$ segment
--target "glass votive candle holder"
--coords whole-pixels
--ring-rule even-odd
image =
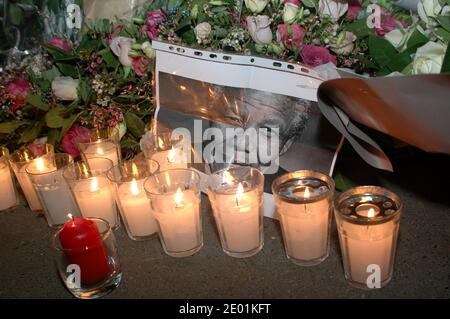
[[[154,215],[158,225],[159,235],[160,240],[165,253],[173,257],[184,257],[193,255],[201,249],[203,245],[203,240],[202,223],[200,211],[200,175],[191,169],[170,169],[151,176],[145,181],[144,186],[146,193],[150,199]]]
[[[79,210],[76,204],[68,184],[63,176],[63,172],[66,167],[74,163],[72,156],[65,153],[57,153],[55,156],[55,167],[50,170],[46,170],[42,171],[39,166],[30,164],[26,166],[26,171],[40,199],[48,225],[51,227],[64,224],[67,220],[67,215],[70,214],[75,217],[79,217],[80,215]]]
[[[65,168],[63,175],[69,185],[76,202],[83,217],[94,217],[101,218],[107,221],[113,229],[117,228],[120,224],[118,213],[113,190],[110,182],[107,176],[107,172],[113,167],[112,161],[106,158],[92,158],[98,163],[100,168],[95,170],[90,168],[83,162],[77,162],[70,165]]]
[[[110,159],[114,166],[119,164],[121,160],[121,152],[119,142],[119,134],[117,130],[109,130],[105,129],[101,130],[93,129],[95,130],[91,130],[90,141],[86,142],[79,142],[77,145],[83,160],[91,169],[96,170],[103,168],[98,166],[101,164],[95,159],[101,157]]]
[[[4,147],[0,147],[0,212],[4,212],[12,210],[18,206],[19,202],[17,191],[15,185],[15,181],[11,171],[10,166],[8,159],[9,153],[8,149]]]
[[[382,288],[392,279],[394,261],[396,250],[402,204],[398,196],[389,190],[374,186],[363,186],[350,189],[336,198],[335,203],[335,215],[338,231],[345,275],[348,282],[353,286],[364,289]]]
[[[207,184],[207,191],[211,204],[222,246],[223,251],[230,256],[240,258],[250,257],[256,254],[262,249],[264,244],[263,227],[263,198],[264,176],[260,171],[255,168],[248,166],[238,166],[236,165],[209,175]]]
[[[188,158],[190,155],[190,146],[185,144],[183,136],[180,136],[176,138],[172,137],[171,131],[165,131],[163,132],[159,132],[157,136],[153,137],[157,140],[154,145],[154,151],[150,155],[150,159],[158,162],[161,171],[172,169],[183,169],[188,168]]]
[[[329,243],[331,218],[332,214],[332,203],[334,191],[334,183],[332,178],[319,172],[303,170],[285,174],[274,181],[272,185],[272,190],[274,197],[277,211],[280,217],[280,222],[287,258],[297,265],[306,266],[313,266],[321,263],[328,257],[330,244]]]
[[[30,165],[34,166],[42,172],[48,171],[54,169],[54,149],[53,145],[47,144],[43,144],[41,145],[37,145],[32,148],[25,147],[17,150],[9,156],[9,160],[25,197],[29,206],[32,211],[41,211],[43,208],[36,191],[33,186],[29,177],[25,169]]]
[[[106,295],[116,288],[120,284],[122,276],[121,267],[118,255],[114,234],[108,222],[102,219],[96,218],[71,218],[56,233],[53,237],[53,247],[56,266],[59,274],[64,284],[67,288],[75,297],[83,299],[92,299],[101,297]]]
[[[118,206],[129,237],[134,240],[145,240],[153,238],[158,235],[158,227],[155,219],[153,213],[149,198],[148,198],[144,189],[144,181],[150,176],[158,172],[159,166],[157,162],[150,160],[147,161],[144,157],[127,161],[122,163],[108,171],[108,177],[113,185]]]

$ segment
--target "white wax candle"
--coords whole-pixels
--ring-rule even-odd
[[[26,169],[27,165],[23,165],[16,173],[16,176],[24,195],[31,210],[36,211],[43,210],[42,205],[35,190],[27,173],[26,174]]]
[[[143,237],[151,235],[157,232],[158,228],[153,213],[150,202],[144,190],[143,185],[145,180],[141,180],[137,181],[133,180],[132,182],[120,184],[118,191],[118,197],[120,202],[123,218],[125,219],[128,226],[128,230],[132,236]]]
[[[170,252],[181,252],[190,250],[198,247],[201,243],[200,232],[201,234],[200,215],[200,201],[197,194],[191,190],[179,191],[175,195],[159,196],[154,206],[154,214],[159,224],[160,229],[166,248]]]
[[[181,148],[177,149],[173,148],[174,149],[159,152],[152,154],[151,159],[159,163],[159,171],[162,171],[170,169],[182,169],[188,167],[185,154]]]
[[[106,170],[110,167],[105,167],[99,166],[99,162],[94,159],[100,157],[101,157],[110,159],[113,163],[113,167],[114,166],[118,165],[119,161],[119,156],[116,144],[112,142],[101,142],[88,146],[83,152],[86,159],[91,170],[97,170],[102,169]]]
[[[84,217],[97,217],[108,221],[111,227],[117,226],[119,222],[118,220],[116,204],[108,180],[103,176],[99,176],[89,179],[79,181],[75,184],[73,192],[81,212]]]
[[[0,211],[5,210],[16,205],[17,203],[17,199],[16,192],[12,178],[12,175],[10,171],[9,165],[4,163],[0,162]]]
[[[292,203],[280,200],[279,207],[279,211],[281,219],[281,225],[283,229],[283,234],[288,255],[295,259],[308,261],[320,258],[327,254],[328,248],[328,240],[330,213],[330,206],[327,198],[316,202],[304,204],[296,203]]]
[[[346,250],[349,263],[349,268],[351,279],[364,285],[367,283],[367,279],[371,272],[367,272],[367,267],[372,264],[380,266],[381,274],[381,282],[387,280],[389,276],[390,265],[393,257],[392,250],[394,248],[396,232],[394,230],[395,222],[388,222],[384,224],[366,226],[362,225],[352,224],[344,221],[342,225],[343,229],[339,234]]]
[[[246,252],[257,248],[261,243],[261,235],[260,226],[262,213],[262,200],[259,199],[258,190],[253,190],[244,192],[242,188],[242,184],[239,184],[241,189],[237,191],[241,194],[234,193],[232,194],[215,194],[216,199],[214,212],[218,225],[221,229],[222,234],[226,243],[228,250],[234,252]]]
[[[33,175],[32,179],[43,205],[47,221],[50,226],[63,224],[67,222],[67,216],[70,212],[75,218],[79,216],[78,210],[72,194],[69,187],[62,174],[62,170],[55,170],[55,171],[40,175]]]

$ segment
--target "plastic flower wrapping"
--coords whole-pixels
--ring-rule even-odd
[[[448,48],[450,37],[450,0],[414,0],[406,1],[414,10],[404,9],[386,0],[186,0],[122,1],[116,6],[106,5],[107,1],[90,1],[83,6],[82,1],[30,1],[9,1],[2,13],[8,23],[0,35],[7,47],[1,48],[2,64],[0,91],[0,143],[14,148],[44,138],[58,149],[77,155],[73,145],[77,139],[82,139],[88,128],[119,128],[122,133],[121,145],[125,157],[139,151],[139,141],[153,115],[152,71],[155,55],[151,41],[156,40],[203,49],[249,55],[260,55],[313,67],[328,64],[373,76],[383,76],[395,72],[407,74],[450,72],[450,54]]]

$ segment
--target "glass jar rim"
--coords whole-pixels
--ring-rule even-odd
[[[205,185],[208,192],[211,192],[219,194],[229,194],[224,191],[222,192],[219,190],[213,189],[210,184],[210,179],[214,176],[220,176],[225,172],[230,170],[231,169],[244,168],[248,168],[250,172],[256,172],[257,176],[256,177],[262,185],[263,183],[264,185],[264,174],[257,168],[247,165],[243,165],[231,164],[229,167],[218,170],[213,173],[209,174],[208,178],[207,179],[206,185]],[[245,188],[243,189],[243,193],[247,193],[253,191],[258,188],[259,183],[256,183],[254,187],[249,188]],[[238,183],[241,183],[245,181],[242,179],[238,179]]]
[[[151,178],[156,178],[163,175],[164,174],[172,172],[188,172],[194,176],[195,176],[195,179],[194,184],[199,186],[200,184],[201,178],[199,173],[192,169],[186,168],[172,168],[174,169],[169,169],[162,171],[157,172],[159,173],[154,174],[151,176],[147,177],[144,183],[144,188],[145,192],[149,195],[159,196],[160,195],[169,195],[177,193],[175,192],[177,191],[163,193],[159,192],[157,193],[150,191],[149,191],[147,186],[150,181]]]
[[[336,197],[334,201],[334,210],[340,217],[348,222],[353,224],[366,225],[373,225],[382,224],[391,221],[399,216],[403,208],[403,204],[399,196],[395,193],[383,187],[377,186],[372,186],[362,186],[354,187],[343,192]],[[369,220],[366,218],[352,218],[348,215],[344,214],[339,208],[339,205],[344,201],[348,199],[357,196],[385,196],[392,200],[396,204],[396,208],[395,212],[387,216],[381,216],[380,218]]]
[[[273,195],[279,197],[283,201],[291,203],[305,204],[319,201],[326,198],[334,195],[335,187],[335,182],[330,176],[318,171],[310,170],[297,170],[299,171],[290,172],[283,175],[275,179],[272,184],[272,191]],[[278,194],[277,189],[279,187],[283,184],[290,180],[304,177],[315,178],[320,180],[327,184],[329,190],[314,197],[293,199]]]
[[[128,161],[125,161],[118,164],[110,168],[106,173],[107,178],[114,183],[127,182],[129,181],[119,180],[119,176],[115,177],[114,173],[118,168],[120,172],[120,167],[122,167],[128,163],[134,161],[132,160]],[[140,181],[145,180],[150,177],[160,172],[160,167],[159,163],[155,160],[149,159],[137,159],[137,160],[147,164],[150,162],[154,165],[156,165],[156,169],[154,173],[149,170],[147,170],[147,174],[146,175],[139,178],[135,178],[136,181]]]
[[[33,155],[33,157],[27,160],[22,160],[19,158],[17,158],[22,151],[29,150],[28,148],[24,147],[18,149],[12,153],[8,155],[8,158],[10,162],[18,164],[24,164],[36,159],[36,158],[43,157],[47,156],[53,152],[54,152],[54,146],[50,144],[46,143],[45,144],[41,144],[45,146],[44,151],[46,152],[41,155],[37,156]]]
[[[94,221],[95,223],[100,222],[106,225],[108,227],[103,231],[99,231],[101,235],[102,241],[106,240],[109,236],[110,237],[113,232],[113,231],[107,220],[97,217],[81,217],[83,218]],[[59,239],[59,235],[65,226],[63,224],[52,236],[52,244],[53,248],[57,251],[64,252],[75,252],[80,250],[78,249],[67,249],[60,247],[58,247]],[[90,248],[89,246],[85,248],[82,249],[86,251],[86,248]],[[92,246],[90,247],[94,247],[96,246]]]
[[[80,180],[88,180],[97,177],[103,176],[107,178],[106,174],[109,170],[110,168],[109,169],[101,170],[91,170],[88,165],[89,164],[86,164],[82,161],[77,161],[79,162],[74,162],[69,164],[64,168],[63,173],[63,177],[67,180],[73,181]],[[69,176],[69,171],[70,173],[71,169],[75,170],[75,169],[81,162],[81,165],[85,165],[88,175],[84,174],[81,176]],[[102,157],[93,157],[89,159],[101,159],[106,161],[110,163],[111,168],[114,166],[112,161],[108,158]]]

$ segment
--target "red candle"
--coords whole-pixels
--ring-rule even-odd
[[[85,285],[92,285],[101,281],[111,274],[112,269],[108,261],[106,250],[103,243],[102,237],[95,222],[91,220],[83,218],[74,218],[65,223],[59,235],[60,241],[70,264],[75,264],[79,265],[81,272],[81,283]]]

